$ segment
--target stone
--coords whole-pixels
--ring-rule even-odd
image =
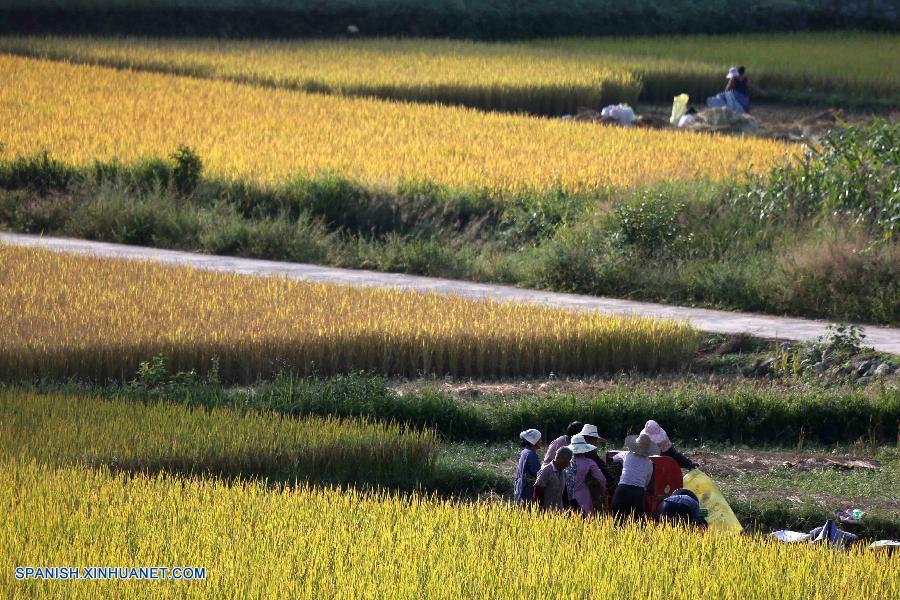
[[[888,375],[894,371],[893,366],[889,363],[885,362],[880,364],[874,371],[874,376],[879,377]]]
[[[874,364],[873,360],[869,359],[862,362],[856,369],[857,375],[862,376],[866,375],[869,370]]]

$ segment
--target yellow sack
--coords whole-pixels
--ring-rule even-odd
[[[684,116],[688,109],[689,96],[683,93],[674,97],[672,112],[670,119],[670,123],[675,126],[677,126],[682,116]]]
[[[714,482],[710,477],[698,469],[693,469],[684,476],[684,487],[690,490],[696,494],[702,507],[708,511],[707,522],[711,531],[740,534],[743,528],[736,518],[732,510]]]

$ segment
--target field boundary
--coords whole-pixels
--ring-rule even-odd
[[[825,334],[828,321],[781,317],[659,304],[621,299],[533,290],[501,285],[477,283],[430,277],[337,268],[306,264],[212,255],[66,238],[0,232],[0,243],[46,249],[52,251],[119,259],[140,260],[207,270],[258,276],[276,276],[319,283],[386,288],[433,293],[470,299],[488,299],[501,302],[526,303],[577,310],[591,310],[612,314],[623,314],[664,319],[689,320],[692,325],[703,331],[730,334],[745,333],[764,338],[807,341]],[[900,328],[866,326],[866,342],[877,350],[900,355]]]

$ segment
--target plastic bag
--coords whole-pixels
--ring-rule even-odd
[[[772,533],[772,536],[781,541],[789,543],[808,541],[813,537],[808,533],[806,533],[789,530],[779,530]]]
[[[623,103],[623,104],[605,106],[601,112],[601,117],[608,117],[614,119],[619,125],[626,126],[630,126],[634,120],[635,116],[633,109],[628,105]]]
[[[673,125],[679,125],[680,120],[686,113],[688,108],[689,98],[687,94],[683,93],[674,97],[670,122]]]
[[[711,478],[697,468],[687,473],[684,477],[684,487],[694,492],[697,496],[702,507],[708,510],[707,522],[711,531],[739,534],[743,529],[732,510]]]

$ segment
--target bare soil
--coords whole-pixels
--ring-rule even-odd
[[[888,119],[895,122],[900,120],[900,111],[882,111],[878,112],[854,110],[831,106],[809,106],[770,104],[759,104],[752,107],[750,115],[760,127],[750,135],[792,142],[816,142],[824,133],[840,124],[855,124],[870,123],[876,116]],[[643,104],[634,107],[637,117],[636,126],[671,129],[668,119],[671,113],[671,106],[655,104]],[[610,120],[601,119],[595,111],[586,111],[573,117],[579,121],[592,121],[604,124],[613,124]],[[745,134],[746,131],[721,131],[721,133]],[[696,109],[702,114],[706,107],[697,105]]]
[[[739,450],[715,451],[696,450],[690,453],[691,458],[700,464],[703,471],[713,477],[729,477],[749,473],[766,473],[776,469],[791,469],[797,471],[812,471],[821,472],[831,469],[836,471],[867,470],[875,470],[880,466],[877,460],[867,457],[857,457],[852,455],[828,456],[815,453],[793,452],[780,452],[744,449]]]

